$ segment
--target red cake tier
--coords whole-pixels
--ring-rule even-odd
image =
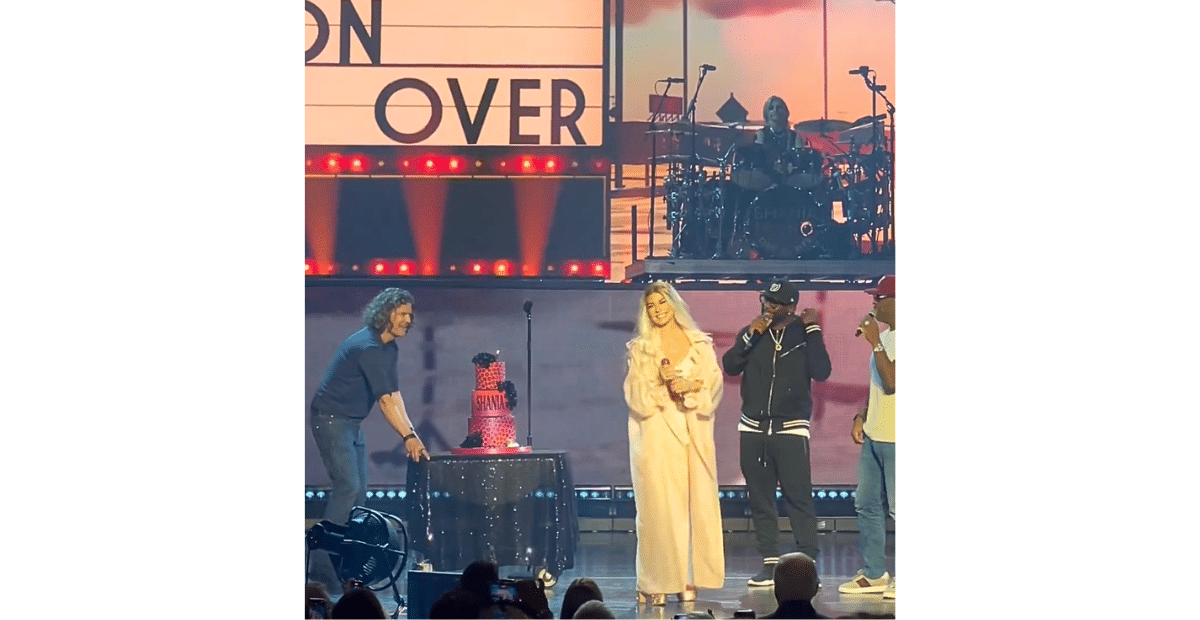
[[[471,413],[473,417],[491,417],[506,416],[511,414],[504,392],[493,390],[475,390],[472,394],[472,404]]]
[[[496,447],[507,447],[509,443],[515,440],[515,421],[511,415],[496,417],[474,417],[468,418],[468,435],[480,433],[485,448]]]
[[[493,362],[486,368],[475,365],[476,383],[476,390],[495,390],[498,383],[505,381],[505,364],[502,362]]]

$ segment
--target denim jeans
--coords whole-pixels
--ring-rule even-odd
[[[887,571],[885,551],[886,533],[885,504],[888,516],[895,520],[895,443],[875,442],[865,435],[858,466],[858,483],[855,502],[860,551],[865,561],[864,575],[871,579],[877,579]]]
[[[365,437],[361,427],[361,421],[312,411],[310,425],[317,448],[330,478],[332,487],[323,519],[340,524],[346,523],[353,507],[365,504],[367,487]]]

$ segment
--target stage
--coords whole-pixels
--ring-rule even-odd
[[[748,587],[745,582],[762,567],[751,532],[726,532],[725,536],[726,586],[719,590],[701,590],[695,603],[680,603],[672,596],[665,607],[640,606],[636,605],[634,565],[636,538],[632,532],[583,532],[580,537],[573,568],[565,570],[553,587],[546,592],[555,618],[559,616],[563,594],[574,579],[585,577],[595,580],[602,590],[606,604],[617,618],[671,618],[677,613],[711,610],[716,618],[731,618],[738,609],[752,609],[760,617],[776,608],[772,587]],[[819,555],[817,562],[823,587],[813,603],[819,613],[834,618],[860,613],[895,615],[895,600],[883,600],[882,594],[862,595],[844,595],[837,592],[838,585],[850,579],[861,566],[862,561],[857,548],[857,534],[852,532],[818,532]],[[390,590],[377,592],[389,615],[397,606]],[[501,577],[525,573],[525,567],[501,566]],[[889,534],[886,552],[890,563],[894,563],[895,553],[894,534]],[[402,595],[406,595],[407,573],[403,577]],[[783,532],[783,541],[789,541],[788,534]]]
[[[725,281],[732,280],[763,281],[778,277],[785,278],[799,285],[812,283],[841,284],[851,288],[861,288],[865,284],[872,283],[882,275],[895,273],[895,259],[866,257],[858,260],[739,260],[692,259],[656,257],[635,261],[624,269],[624,277],[636,283],[647,283],[653,280],[688,281]]]

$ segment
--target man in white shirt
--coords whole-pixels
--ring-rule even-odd
[[[859,325],[860,334],[871,348],[870,368],[871,372],[868,403],[853,419],[852,440],[862,446],[858,468],[858,483],[855,502],[860,549],[865,565],[852,580],[838,587],[841,593],[883,593],[884,598],[895,599],[895,584],[887,571],[885,551],[886,531],[885,513],[895,520],[895,294],[895,276],[890,275],[882,277],[876,287],[865,292],[874,296],[873,309]],[[889,328],[881,332],[879,323],[884,323]]]

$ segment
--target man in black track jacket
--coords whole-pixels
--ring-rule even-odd
[[[810,460],[809,425],[812,409],[810,381],[825,381],[832,371],[815,309],[805,308],[799,316],[794,314],[799,293],[790,282],[775,279],[761,294],[762,314],[740,331],[734,345],[722,358],[724,371],[731,376],[741,375],[742,416],[738,426],[740,438],[740,462],[751,506],[757,546],[764,559],[763,568],[747,582],[752,586],[771,586],[779,552],[779,533],[775,491],[777,484],[787,505],[797,550],[813,558],[817,556],[815,512],[813,508]]]

